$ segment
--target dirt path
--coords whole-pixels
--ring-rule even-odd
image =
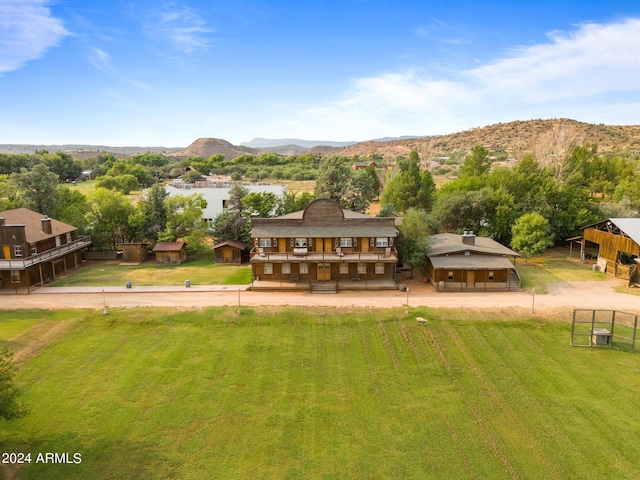
[[[398,290],[369,292],[343,292],[333,295],[304,292],[259,292],[241,291],[239,295],[237,288],[229,287],[225,290],[199,291],[180,287],[166,288],[162,291],[145,290],[111,291],[101,293],[76,293],[52,294],[53,288],[47,288],[45,293],[39,290],[29,295],[3,295],[0,299],[1,309],[29,309],[90,308],[102,310],[105,300],[108,307],[160,307],[201,308],[211,306],[247,306],[279,306],[380,308],[401,307],[407,305],[407,294]],[[618,280],[593,282],[570,282],[553,284],[548,287],[548,294],[532,296],[531,292],[457,292],[437,293],[431,286],[418,284],[410,286],[408,300],[410,307],[423,306],[460,309],[477,309],[510,310],[521,313],[531,313],[533,308],[536,314],[551,314],[568,311],[577,308],[614,309],[640,314],[640,297],[616,292],[611,288],[622,283]]]

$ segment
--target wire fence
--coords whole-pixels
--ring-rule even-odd
[[[635,351],[639,315],[614,310],[575,309],[573,315],[571,338],[571,345],[584,347],[603,346],[612,346],[621,350]]]

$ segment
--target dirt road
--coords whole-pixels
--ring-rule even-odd
[[[533,307],[536,314],[548,314],[578,308],[611,309],[640,313],[640,296],[617,293],[611,287],[623,284],[618,279],[609,281],[560,283],[549,285],[547,294],[533,296],[531,292],[457,292],[437,293],[432,287],[418,284],[410,286],[409,294],[397,290],[369,292],[343,292],[336,294],[313,294],[306,292],[247,292],[245,286],[188,288],[180,287],[136,287],[128,289],[108,286],[102,294],[102,288],[94,287],[68,289],[56,288],[41,288],[28,295],[0,295],[0,309],[34,309],[89,308],[102,310],[105,303],[109,307],[152,307],[200,308],[210,306],[267,306],[279,306],[384,308],[405,306],[409,302],[410,307],[423,306],[448,308],[481,309],[511,309],[531,313]]]

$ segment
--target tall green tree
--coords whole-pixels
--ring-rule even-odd
[[[238,240],[250,245],[251,237],[250,235],[251,225],[249,216],[251,212],[247,213],[243,204],[242,199],[248,195],[248,190],[238,185],[236,185],[229,190],[229,199],[226,205],[226,209],[214,219],[213,228],[213,234],[219,242],[227,240]]]
[[[202,218],[203,209],[206,208],[207,202],[201,195],[190,195],[188,196],[177,195],[168,197],[166,201],[166,229],[158,234],[159,241],[171,242],[181,238],[187,243],[193,246],[202,246],[205,237],[207,228],[206,224]]]
[[[411,266],[411,271],[410,275],[412,278],[414,269],[423,270],[428,244],[428,237],[436,231],[433,223],[429,216],[425,211],[413,208],[409,208],[404,214],[398,228],[400,236],[400,251],[402,260]]]
[[[316,182],[315,190],[314,194],[316,198],[329,198],[343,205],[343,201],[351,175],[351,170],[344,158],[337,156],[331,156],[324,159],[320,166]]]
[[[513,235],[511,245],[513,249],[524,256],[526,262],[531,256],[542,254],[548,248],[553,245],[553,240],[550,230],[548,220],[536,212],[525,214],[517,219],[512,228]]]
[[[128,219],[134,212],[134,208],[125,196],[120,193],[107,190],[103,188],[97,188],[91,200],[91,206],[86,217],[88,224],[87,228],[92,238],[93,248],[99,250],[115,251],[118,245],[129,240],[127,236],[128,230]]]
[[[44,215],[53,216],[55,212],[56,204],[59,198],[59,178],[55,173],[51,172],[47,166],[43,164],[38,164],[30,170],[22,169],[20,173],[15,173],[10,176],[10,180],[14,184],[16,195],[19,200],[20,206],[28,208]]]
[[[433,198],[435,190],[435,184],[430,172],[426,170],[420,172],[420,157],[414,149],[410,154],[408,158],[400,160],[398,164],[399,170],[387,183],[381,197],[381,206],[391,203],[394,204],[398,212],[404,212],[411,208],[417,208],[429,212],[433,206]]]
[[[273,192],[251,192],[242,199],[244,210],[250,214],[257,213],[262,218],[266,218],[281,214],[279,206],[278,198]]]
[[[53,218],[78,228],[78,232],[82,234],[86,233],[87,229],[87,223],[86,214],[90,207],[88,198],[74,187],[63,186],[59,188],[59,194],[58,201],[55,207]]]
[[[460,168],[460,177],[480,176],[489,172],[491,165],[491,160],[489,157],[489,151],[479,144],[471,148],[470,153],[466,156],[463,164]]]

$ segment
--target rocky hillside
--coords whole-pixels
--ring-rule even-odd
[[[640,152],[640,126],[610,126],[601,124],[595,125],[568,119],[552,119],[548,120],[517,121],[491,125],[442,136],[380,142],[374,141],[364,142],[349,146],[342,150],[341,154],[346,156],[379,154],[384,158],[392,159],[416,149],[423,159],[446,154],[456,151],[467,152],[475,145],[481,145],[490,150],[504,149],[510,158],[518,159],[527,153],[532,153],[540,159],[551,156],[564,154],[567,148],[573,144],[581,145],[585,143],[597,144],[599,152],[615,151]]]
[[[170,156],[180,158],[186,158],[194,156],[200,156],[206,159],[215,154],[221,154],[225,156],[225,159],[230,160],[244,154],[258,155],[261,152],[252,148],[240,146],[235,146],[225,140],[212,138],[199,138],[186,148],[170,154]]]

